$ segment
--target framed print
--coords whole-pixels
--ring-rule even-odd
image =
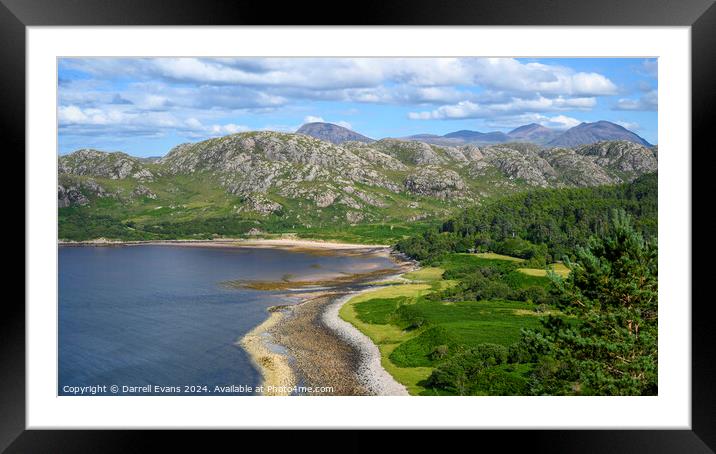
[[[119,429],[476,429],[498,441],[500,429],[519,430],[524,449],[604,451],[710,452],[716,444],[709,300],[692,290],[693,275],[704,270],[692,262],[693,224],[692,180],[693,149],[707,149],[707,115],[714,100],[712,60],[716,11],[711,2],[547,2],[484,4],[462,1],[440,6],[419,2],[405,15],[393,1],[361,9],[354,18],[320,17],[252,2],[236,5],[219,2],[133,5],[129,2],[2,2],[4,123],[9,155],[26,157],[25,304],[8,303],[2,361],[3,446],[10,452],[46,451],[63,442],[71,452],[124,446]]]

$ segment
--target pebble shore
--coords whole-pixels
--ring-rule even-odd
[[[339,311],[342,305],[355,295],[376,288],[369,283],[377,281],[374,274],[368,283],[366,277],[349,283],[344,280],[334,287],[319,291],[305,293],[301,303],[273,309],[268,319],[243,338],[240,343],[250,355],[262,374],[264,388],[279,388],[289,383],[321,390],[303,395],[341,395],[348,396],[371,395],[389,396],[408,395],[406,388],[395,380],[382,366],[380,352],[377,346],[354,326],[340,318]],[[405,262],[396,257],[400,270],[387,269],[381,278],[389,280],[413,267],[412,263]],[[285,348],[287,354],[274,353],[269,347],[270,343]]]
[[[358,381],[368,390],[371,395],[388,396],[398,396],[409,395],[405,386],[396,381],[383,367],[381,363],[381,354],[378,348],[369,338],[350,323],[339,317],[339,309],[356,294],[350,294],[335,299],[328,305],[323,313],[323,320],[326,326],[335,332],[359,353],[359,365],[356,373]],[[364,291],[372,291],[372,287]]]

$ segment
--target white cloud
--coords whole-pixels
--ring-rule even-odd
[[[645,74],[649,76],[654,78],[658,77],[658,59],[647,59],[642,62],[642,68]]]
[[[502,128],[512,128],[523,125],[532,123],[536,123],[546,127],[561,130],[565,130],[578,125],[582,122],[575,118],[563,115],[549,116],[541,114],[534,113],[530,114],[523,114],[510,116],[487,120],[486,124],[491,127]]]
[[[83,108],[73,105],[58,107],[58,118],[61,130],[77,135],[124,135],[128,134],[143,135],[157,135],[171,130],[183,135],[194,138],[232,134],[250,130],[247,126],[240,125],[233,123],[219,123],[206,125],[196,117],[189,117],[183,120],[173,114],[165,112],[144,111],[140,112],[115,109]]]
[[[544,126],[551,127],[557,129],[568,129],[578,125],[582,122],[574,118],[562,115],[556,115],[558,116],[549,117],[539,122]]]
[[[338,121],[328,121],[320,116],[316,116],[311,115],[304,117],[303,124],[310,123],[314,123],[316,122],[323,123],[325,122],[335,124],[349,129],[353,129],[350,123],[342,120]],[[297,127],[293,130],[298,129]]]
[[[60,123],[69,124],[75,124],[84,122],[88,120],[87,115],[78,107],[74,105],[64,106],[59,107],[58,112],[58,119]]]
[[[189,131],[194,135],[201,135],[218,136],[243,132],[250,130],[247,126],[239,125],[233,123],[205,125],[199,120],[193,117],[188,119],[184,122],[187,129]]]
[[[241,132],[245,132],[251,130],[246,126],[229,123],[227,124],[217,124],[211,125],[208,129],[212,134],[217,135],[235,134]]]
[[[416,120],[445,119],[486,118],[523,112],[542,112],[564,110],[588,110],[596,105],[596,99],[592,97],[566,98],[561,96],[554,98],[549,98],[542,96],[530,99],[514,98],[507,102],[488,104],[480,104],[469,101],[462,101],[456,104],[441,106],[431,111],[409,112],[408,118]]]
[[[550,65],[542,63],[523,63],[513,58],[488,58],[469,60],[476,68],[474,72],[474,77],[477,82],[487,87],[524,93],[533,92],[539,92],[545,94],[576,96],[596,96],[611,95],[617,93],[617,86],[605,76],[597,73],[576,72],[569,68],[557,65]]]
[[[631,98],[623,98],[619,99],[614,107],[614,110],[646,111],[656,111],[658,108],[658,94],[657,90],[652,90],[637,99]]]
[[[303,122],[306,123],[325,122],[325,121],[322,117],[309,115],[309,116],[304,117]]]
[[[304,110],[313,101],[353,103],[332,112],[342,112],[358,103],[409,106],[408,118],[418,120],[481,118],[493,123],[527,117],[562,127],[577,121],[554,113],[594,109],[598,97],[615,95],[619,89],[606,75],[588,71],[579,71],[545,60],[540,63],[507,58],[87,58],[60,59],[59,103],[58,114],[61,134],[118,136],[125,134],[174,134],[200,137],[238,132],[248,129],[240,120],[250,114],[257,124],[282,123],[286,121],[266,115],[279,109],[295,114],[288,124],[311,112],[303,122],[328,121],[352,129],[352,125],[345,120],[333,121],[325,110]],[[637,99],[624,98],[614,103],[615,110],[656,110],[656,90],[652,98],[649,93]],[[643,71],[652,71],[657,61],[645,60]],[[344,113],[334,113],[338,117],[351,117]],[[640,60],[634,66],[642,70]]]
[[[192,118],[187,119],[185,123],[189,128],[194,129],[201,129],[204,127],[198,119],[192,117]]]
[[[641,125],[640,124],[636,122],[622,121],[615,121],[615,123],[623,127],[632,131],[637,131],[641,129]]]
[[[342,120],[335,123],[336,124],[339,126],[341,126],[348,129],[352,129],[352,125],[348,122]]]
[[[594,72],[577,72],[565,66],[541,63],[526,63],[510,58],[257,58],[250,59],[203,58],[153,58],[149,59],[69,59],[66,66],[106,77],[128,74],[139,78],[186,82],[201,85],[219,86],[224,85],[272,89],[299,88],[307,90],[304,94],[321,97],[323,91],[386,87],[393,89],[404,87],[422,87],[435,89],[414,92],[414,97],[423,97],[427,103],[432,99],[441,102],[455,102],[457,99],[446,100],[445,96],[453,96],[446,87],[463,86],[478,86],[488,89],[506,90],[517,93],[530,93],[539,92],[551,95],[580,96],[598,96],[615,94],[618,88],[608,77]],[[365,102],[376,102],[381,97],[376,93],[354,93],[353,96],[363,97]]]

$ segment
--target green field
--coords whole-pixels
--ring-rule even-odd
[[[547,276],[548,270],[553,272],[561,277],[565,278],[569,275],[570,271],[568,267],[562,263],[555,263],[548,266],[547,269],[523,268],[518,268],[518,271],[528,275],[533,276],[542,277]]]
[[[540,317],[548,313],[555,315],[560,313],[553,308],[546,308],[529,301],[518,301],[503,299],[450,301],[435,296],[462,284],[462,279],[478,270],[487,268],[502,272],[502,280],[511,288],[517,290],[534,286],[546,287],[549,283],[546,272],[540,276],[518,271],[519,259],[495,254],[449,254],[436,266],[427,267],[402,275],[408,282],[384,287],[358,295],[347,302],[340,310],[340,316],[355,326],[374,341],[381,353],[383,366],[414,395],[446,394],[444,390],[428,387],[427,380],[439,365],[467,350],[486,344],[494,344],[508,347],[520,339],[521,329],[538,328]],[[520,376],[528,371],[529,366],[521,365],[510,368],[504,364],[498,372],[506,377]],[[487,388],[484,394],[491,394]]]

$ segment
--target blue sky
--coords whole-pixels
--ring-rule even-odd
[[[59,153],[64,154],[82,148],[123,151],[136,156],[163,155],[175,145],[248,130],[270,130],[293,132],[305,122],[324,121],[340,124],[373,138],[398,137],[422,133],[443,134],[462,129],[506,132],[524,124],[536,123],[563,130],[583,122],[606,120],[618,123],[657,144],[657,59],[593,58],[404,58],[64,58],[59,61],[58,90]]]

